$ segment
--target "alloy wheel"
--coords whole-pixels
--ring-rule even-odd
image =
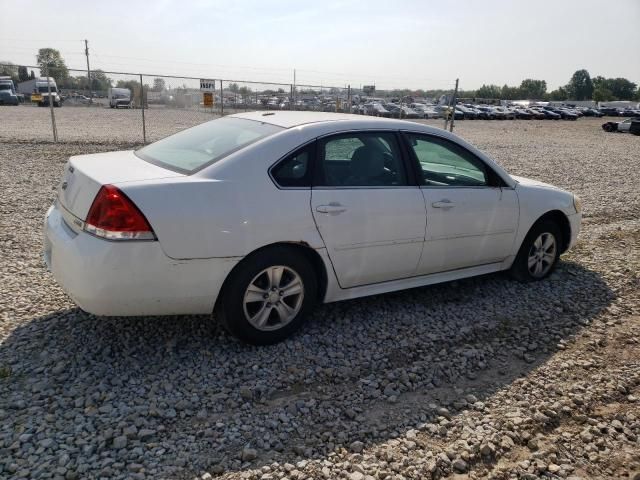
[[[249,323],[255,328],[262,331],[270,331],[280,329],[292,321],[299,312],[302,306],[304,297],[304,286],[301,276],[288,266],[276,265],[264,269],[254,277],[245,290],[243,305],[244,313]]]
[[[529,251],[527,262],[528,271],[533,278],[542,278],[551,270],[556,258],[557,244],[555,236],[551,233],[545,232],[539,235],[533,243]]]

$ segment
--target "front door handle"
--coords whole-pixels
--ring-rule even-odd
[[[448,199],[442,199],[442,200],[435,202],[432,203],[432,207],[437,208],[444,208],[446,209],[455,207],[455,203]]]
[[[321,213],[325,213],[333,215],[336,215],[346,211],[346,207],[338,203],[331,203],[328,205],[320,205],[316,207],[316,211]]]

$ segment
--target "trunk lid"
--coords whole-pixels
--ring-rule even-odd
[[[58,199],[64,208],[76,217],[84,221],[98,192],[103,185],[172,177],[180,177],[184,175],[149,163],[137,157],[132,150],[112,152],[75,156],[71,157],[65,166],[63,177],[58,189]]]

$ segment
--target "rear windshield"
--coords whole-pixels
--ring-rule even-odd
[[[214,163],[235,151],[259,140],[283,130],[284,128],[262,122],[237,118],[226,117],[205,123],[183,131],[137,150],[135,154],[140,158],[149,162],[178,172],[190,174]]]

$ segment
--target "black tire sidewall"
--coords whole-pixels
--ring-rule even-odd
[[[555,222],[548,220],[540,220],[532,227],[523,241],[511,269],[512,275],[521,282],[531,282],[541,280],[548,277],[556,268],[560,255],[563,242],[562,234],[560,229]],[[555,237],[556,243],[556,253],[554,261],[548,272],[542,277],[536,278],[531,275],[528,268],[528,255],[533,243],[542,233],[550,233]]]
[[[317,296],[317,280],[315,271],[309,261],[302,255],[291,248],[281,247],[273,247],[246,257],[234,270],[224,285],[217,311],[223,326],[232,334],[244,342],[255,345],[267,345],[279,342],[292,335],[301,325],[315,304]],[[275,265],[282,265],[290,268],[300,275],[304,288],[303,304],[297,316],[289,323],[280,329],[272,331],[261,331],[252,326],[245,317],[243,304],[244,294],[247,286],[260,271]]]

